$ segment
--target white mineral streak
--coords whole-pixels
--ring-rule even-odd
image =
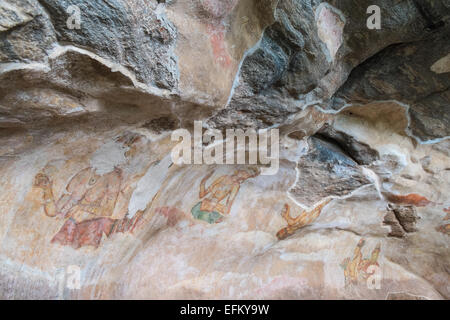
[[[119,143],[114,141],[110,141],[100,146],[93,155],[90,161],[91,167],[95,170],[97,174],[102,175],[113,171],[115,167],[118,167],[126,162],[125,152],[128,151],[128,147],[124,147],[123,145]]]
[[[169,169],[172,164],[170,154],[156,164],[151,166],[147,171],[145,175],[140,179],[134,192],[133,193],[129,203],[128,210],[129,216],[133,217],[138,211],[145,210],[147,206],[152,200],[156,195],[160,187],[163,183],[167,176]]]

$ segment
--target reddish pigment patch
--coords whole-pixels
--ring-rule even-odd
[[[345,24],[341,19],[337,13],[336,13],[327,6],[323,6],[320,10],[317,21],[318,31],[319,38],[325,43],[327,47],[331,57],[334,59],[337,52],[342,44],[343,32]]]
[[[226,30],[223,21],[231,12],[237,4],[238,0],[201,0],[200,2],[204,10],[208,13],[211,18],[207,26],[207,31],[213,52],[215,63],[220,65],[224,68],[229,68],[232,63],[232,59],[226,48],[225,38]]]
[[[136,214],[133,218],[113,219],[105,217],[97,218],[77,223],[72,219],[68,219],[57,234],[52,238],[51,243],[57,243],[64,246],[69,245],[76,249],[85,246],[93,246],[97,248],[100,246],[103,234],[107,237],[115,233],[120,233],[133,232],[136,227],[142,220],[143,212],[141,212]]]
[[[155,211],[156,213],[164,216],[168,219],[167,221],[167,225],[171,227],[174,227],[178,222],[184,218],[184,212],[174,207],[160,207],[162,208],[157,208]]]
[[[388,201],[389,201],[396,204],[409,205],[413,205],[417,207],[424,207],[432,203],[431,201],[430,201],[426,198],[418,194],[414,194],[403,195],[387,194],[386,196]]]
[[[445,208],[443,211],[448,214],[447,215],[444,219],[445,220],[450,220],[450,206],[449,208]]]
[[[99,218],[91,220],[77,223],[72,219],[67,220],[59,232],[54,237],[51,241],[51,243],[57,243],[63,245],[69,245],[76,249],[77,249],[83,246],[93,246],[97,248],[100,244],[103,234],[109,235],[114,222],[112,219],[106,218]]]
[[[450,224],[446,224],[448,225],[442,225],[437,227],[436,229],[437,231],[447,235],[450,235]]]
[[[225,37],[225,28],[222,26],[217,26],[209,25],[207,28],[207,32],[208,32],[213,52],[214,58],[216,63],[221,65],[222,67],[227,68],[231,66],[232,60],[226,48]]]

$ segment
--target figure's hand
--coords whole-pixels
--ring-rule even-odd
[[[294,230],[292,228],[286,227],[278,231],[276,235],[279,240],[283,240],[287,238],[293,234],[294,232]]]
[[[288,212],[289,214],[290,208],[289,204],[286,203],[283,208],[282,213],[281,212],[282,217],[286,219]]]
[[[42,173],[38,173],[35,177],[34,182],[34,186],[40,188],[45,188],[50,186],[51,182],[48,176]]]
[[[362,238],[358,243],[358,247],[360,247],[364,246],[365,242],[364,238],[363,240]]]
[[[207,180],[213,175],[213,171],[211,171],[211,172],[206,175],[208,176],[206,176],[201,180],[200,184],[199,197],[200,199],[206,196],[209,192],[205,186]]]

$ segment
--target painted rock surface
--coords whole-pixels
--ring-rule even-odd
[[[450,299],[450,140],[450,91],[450,6],[447,1],[380,1],[381,28],[367,28],[367,9],[374,1],[240,0],[109,0],[101,1],[7,0],[0,2],[0,299]],[[257,161],[220,163],[207,161],[221,158],[216,146],[227,139],[227,129],[260,130]],[[195,139],[182,154],[193,153],[189,163],[178,163],[174,156],[183,134]],[[251,148],[236,149],[237,158],[251,159]],[[264,129],[277,135],[262,143]],[[215,135],[215,141],[205,140],[209,133]]]

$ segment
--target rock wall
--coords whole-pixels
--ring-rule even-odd
[[[99,1],[3,0],[0,5],[0,299],[446,299],[450,298],[449,252],[450,177],[450,58],[450,1],[345,0],[341,1],[299,0],[105,0]],[[230,128],[279,129],[279,171],[274,175],[261,175],[262,165],[176,165],[170,155],[178,142],[170,138],[175,129],[193,130],[195,120],[203,121],[204,129],[223,131]],[[381,10],[381,30],[367,29],[367,8],[375,3]],[[77,9],[80,15],[79,26],[69,25]]]

